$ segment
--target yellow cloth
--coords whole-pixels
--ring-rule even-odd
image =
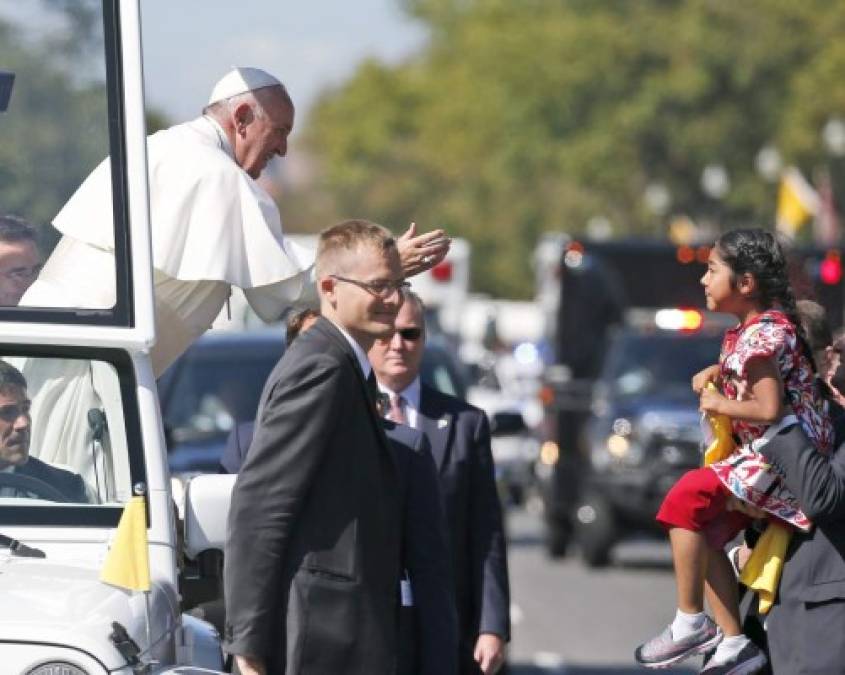
[[[144,496],[134,496],[126,505],[116,530],[113,542],[102,567],[100,577],[102,582],[132,590],[145,591],[150,590],[150,575],[147,542],[147,529]]]
[[[735,450],[735,443],[733,439],[731,421],[729,417],[723,414],[706,413],[706,417],[710,425],[713,432],[714,439],[704,453],[704,465],[707,466],[715,462],[720,461],[728,457]],[[712,382],[708,382],[706,388],[716,391],[716,387]]]
[[[740,581],[750,589],[757,592],[759,599],[759,611],[762,615],[768,612],[774,601],[782,571],[787,547],[791,537],[791,530],[788,526],[775,522],[770,522],[755,546],[751,556],[744,567],[740,575]]]

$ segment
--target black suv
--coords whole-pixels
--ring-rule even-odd
[[[238,423],[254,419],[264,383],[284,351],[284,330],[279,327],[243,332],[216,331],[207,333],[189,348],[157,381],[168,449],[170,470],[175,475],[217,472],[221,455],[231,429]],[[456,361],[447,345],[435,336],[427,340],[421,370],[421,378],[435,388],[465,399],[466,384],[462,365]]]
[[[569,483],[577,488],[568,498],[565,513],[558,512],[553,526],[575,538],[585,563],[592,566],[607,564],[612,546],[627,535],[660,532],[654,516],[667,491],[683,473],[701,464],[701,432],[697,398],[691,389],[691,378],[696,372],[717,361],[725,322],[716,316],[693,329],[661,329],[654,320],[656,312],[647,312],[636,321],[629,320],[610,333],[601,374],[591,387],[589,412],[577,444],[579,461],[573,464],[576,474]],[[555,500],[550,471],[546,471],[547,503]]]

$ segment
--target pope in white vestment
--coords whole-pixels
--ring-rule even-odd
[[[284,240],[279,212],[272,198],[237,162],[232,145],[220,124],[210,116],[204,116],[148,137],[149,183],[157,341],[150,354],[156,378],[198,337],[207,330],[224,305],[232,285],[240,287],[256,313],[266,321],[278,319],[287,306],[314,293],[312,280],[313,254]],[[93,171],[52,222],[63,235],[37,279],[24,296],[20,305],[52,307],[111,308],[116,302],[110,165],[108,157]],[[44,361],[28,360],[21,367],[33,395],[32,450],[42,460],[74,467],[92,486],[91,439],[84,417],[90,408],[104,409],[111,429],[123,428],[118,390],[99,383],[117,379],[97,376],[86,362],[54,360],[47,368]],[[273,77],[254,69],[236,69],[218,84],[210,102],[268,86],[282,86]],[[237,75],[235,89],[230,85],[233,73]]]

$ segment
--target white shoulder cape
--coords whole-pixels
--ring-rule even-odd
[[[299,277],[299,283],[283,283],[288,302],[301,292],[303,283],[309,284],[311,260],[285,243],[278,209],[270,196],[232,160],[227,142],[210,119],[202,117],[151,135],[148,139],[150,210],[154,267],[174,279],[222,281],[246,289],[278,284]],[[107,157],[88,177],[56,216],[52,224],[63,234],[105,250],[114,250],[110,163]]]

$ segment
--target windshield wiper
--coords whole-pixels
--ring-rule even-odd
[[[13,556],[21,557],[42,558],[46,558],[46,554],[42,550],[28,546],[17,540],[2,534],[0,534],[0,546],[7,547]]]

